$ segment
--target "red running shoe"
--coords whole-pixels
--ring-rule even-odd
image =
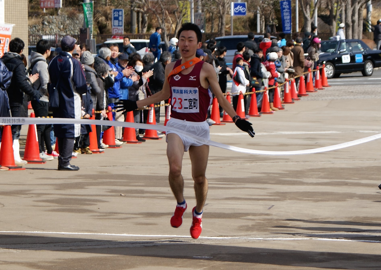
[[[187,205],[185,202],[185,207],[181,206],[176,206],[175,212],[170,221],[172,227],[177,228],[181,226],[183,221],[183,214],[186,210],[187,209]]]
[[[192,211],[192,217],[193,219],[192,224],[190,228],[190,233],[192,238],[194,239],[198,239],[202,231],[202,216],[201,218],[197,218],[194,213],[194,212],[196,208],[195,206]]]

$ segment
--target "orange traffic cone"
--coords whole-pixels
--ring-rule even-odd
[[[138,144],[143,143],[136,139],[136,132],[134,128],[126,128],[128,127],[124,128],[123,139],[123,141],[132,144]],[[125,122],[134,123],[134,118],[133,111],[128,111],[127,114],[125,121]]]
[[[308,96],[308,94],[306,92],[305,83],[304,76],[301,76],[299,82],[299,87],[298,96]]]
[[[3,127],[2,140],[0,152],[0,166],[3,166],[9,168],[9,170],[24,170],[26,169],[20,166],[16,166],[14,159],[13,144],[13,140],[12,135],[11,126],[8,125]]]
[[[34,124],[30,124],[32,125],[29,125],[27,137],[24,154],[24,158],[23,159],[29,163],[42,164],[47,163],[40,158],[40,153],[38,140],[37,136],[36,125]],[[31,112],[30,118],[35,118],[35,114]]]
[[[315,77],[315,88],[319,90],[324,90],[324,87],[323,89],[320,77],[320,73],[319,68],[320,68],[318,65]]]
[[[222,122],[228,123],[232,123],[233,121],[229,114],[227,114],[224,110],[223,115],[223,117]],[[231,104],[231,100],[230,93],[227,93],[226,98],[229,103],[230,104]]]
[[[104,152],[105,151],[100,151],[100,149],[98,149],[97,135],[96,132],[96,125],[91,125],[91,132],[89,132],[89,139],[90,143],[89,148],[92,152],[94,154],[103,154]],[[95,120],[95,116],[94,109],[92,111],[92,115],[91,120]]]
[[[168,125],[167,124],[167,123],[171,117],[171,99],[168,99],[168,106],[166,108],[165,115],[165,119],[164,126]]]
[[[112,126],[105,131],[104,130],[103,139],[103,143],[109,145],[109,148],[120,148],[121,146],[115,144],[115,131],[114,126]],[[109,121],[113,121],[112,111],[110,106],[108,106],[108,112],[107,114]]]
[[[147,124],[156,125],[156,120],[154,106],[152,103],[150,106],[150,109],[147,118]],[[158,137],[158,134],[156,130],[153,130],[147,129],[145,133],[144,139],[153,140],[159,140],[162,138]]]
[[[212,109],[211,118],[215,123],[212,125],[224,125],[226,124],[222,123],[221,124],[220,117],[219,105],[216,97],[213,98]]]
[[[275,86],[276,86],[274,94],[274,98],[273,105],[274,107],[280,110],[284,110],[284,107],[282,106],[280,94],[278,83],[276,83]]]
[[[328,83],[326,74],[325,69],[325,64],[323,64],[322,68],[322,72],[321,76],[322,86],[325,87],[330,87],[330,85]]]
[[[316,92],[315,88],[314,90],[313,81],[312,72],[310,68],[309,67],[307,77],[306,88],[306,92]]]
[[[256,95],[254,87],[252,91],[253,92],[255,93],[251,94],[250,106],[249,111],[249,116],[259,117],[261,116],[258,111],[258,109],[257,100]]]
[[[291,96],[293,100],[300,100],[296,91],[296,84],[294,79],[292,79],[291,82]]]
[[[261,110],[262,115],[263,114],[273,114],[273,113],[270,108],[269,101],[268,92],[266,86],[265,89],[266,90],[263,94]]]
[[[32,109],[31,101],[29,101],[28,104],[28,110],[32,110],[33,108]]]
[[[56,138],[55,148],[54,150],[58,155],[59,153],[59,148],[58,143],[58,139]]]
[[[247,118],[246,117],[245,112],[245,108],[243,96],[242,92],[240,92],[237,104],[236,113],[237,115],[243,119]]]
[[[292,98],[290,90],[289,80],[287,78],[284,88],[284,96],[283,103],[286,104],[292,104],[295,102],[292,99]]]

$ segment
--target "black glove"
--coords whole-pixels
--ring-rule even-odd
[[[237,119],[233,118],[233,119],[237,127],[243,131],[248,133],[251,137],[254,137],[255,135],[255,133],[252,127],[252,124],[249,122],[245,120],[240,118],[240,117],[235,118]]]
[[[122,111],[125,112],[136,110],[138,107],[136,101],[126,100],[122,100],[117,102],[114,108],[118,112]]]

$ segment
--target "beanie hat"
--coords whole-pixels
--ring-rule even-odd
[[[276,52],[272,52],[268,54],[268,58],[269,60],[273,60],[274,61],[278,59],[278,54]]]
[[[87,51],[83,52],[81,59],[81,63],[87,65],[92,65],[94,62],[94,58],[91,52]]]

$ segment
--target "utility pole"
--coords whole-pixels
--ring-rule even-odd
[[[372,2],[373,1],[369,0],[367,4],[367,30],[368,32],[372,32],[371,16],[372,10]]]
[[[190,13],[191,17],[191,23],[194,23],[194,0],[190,0],[190,7],[191,15]]]
[[[298,33],[299,31],[299,2],[298,0],[294,0],[296,1],[295,6],[295,33]]]
[[[260,9],[258,6],[257,11],[257,32],[259,35],[260,31]]]
[[[317,8],[315,9],[314,18],[314,23],[317,28],[318,26],[318,19]],[[314,8],[315,8],[317,4],[317,0],[315,0],[314,3],[315,3]],[[319,30],[320,29],[317,29],[317,33]]]

